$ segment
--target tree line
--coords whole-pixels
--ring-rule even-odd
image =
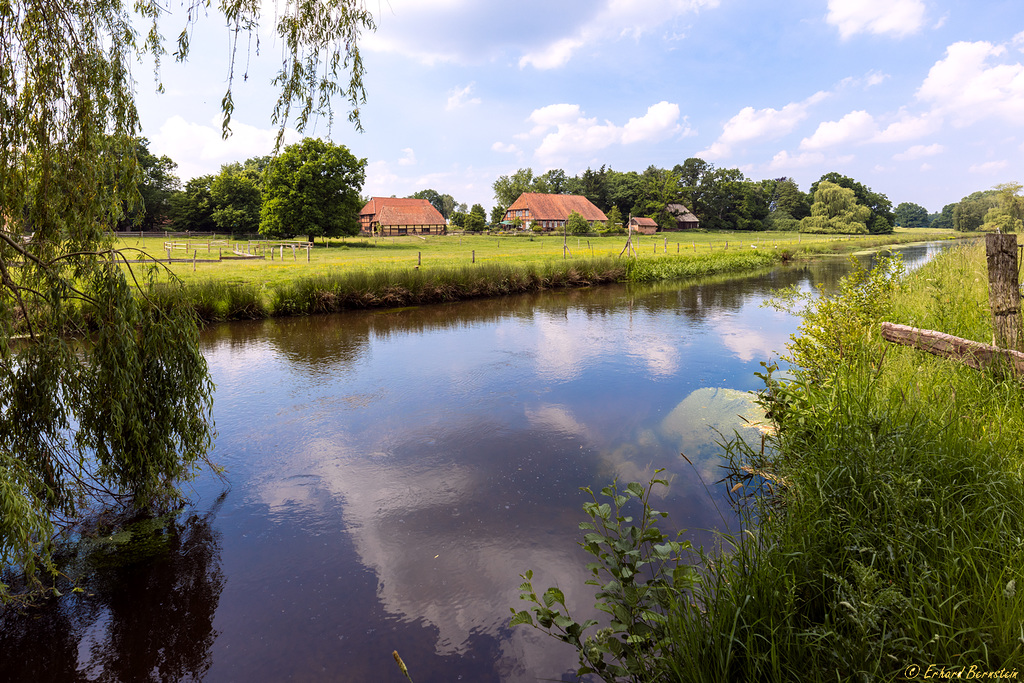
[[[758,231],[775,230],[843,234],[887,234],[896,226],[945,228],[963,231],[988,230],[1010,231],[1024,228],[1024,199],[1020,183],[1006,183],[972,194],[932,215],[921,205],[905,201],[894,208],[886,195],[837,172],[826,173],[804,193],[792,177],[752,180],[736,168],[719,168],[701,158],[690,158],[668,170],[651,165],[642,172],[621,172],[604,165],[572,176],[557,168],[536,176],[530,167],[499,177],[492,186],[496,203],[489,215],[482,205],[461,203],[452,196],[427,187],[409,196],[427,200],[452,227],[474,232],[500,226],[508,207],[524,192],[584,195],[609,217],[601,231],[621,232],[625,217],[650,217],[660,225],[675,224],[673,205],[684,205],[699,218],[701,229]],[[271,237],[356,235],[359,231],[358,210],[368,198],[361,195],[367,160],[355,158],[344,146],[312,139],[286,147],[278,157],[263,156],[223,165],[219,173],[192,178],[181,188],[172,159],[150,153],[145,138],[137,140],[137,153],[142,175],[138,187],[143,200],[140,208],[125,215],[123,227],[247,235],[260,234]]]
[[[529,167],[508,176],[502,176],[492,185],[497,203],[492,218],[500,214],[524,191],[585,196],[607,215],[611,225],[625,216],[653,218],[659,225],[675,224],[672,205],[682,204],[699,218],[701,228],[709,230],[798,230],[806,232],[890,233],[895,225],[895,216],[889,199],[851,178],[833,172],[824,175],[805,194],[790,177],[759,180],[749,179],[737,168],[719,168],[700,158],[690,158],[668,170],[650,165],[644,172],[620,172],[603,165],[597,170],[589,168],[577,176],[569,176],[558,168],[535,177]]]

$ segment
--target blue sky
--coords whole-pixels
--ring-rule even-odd
[[[343,100],[333,127],[317,121],[305,133],[342,143],[369,163],[364,195],[404,196],[429,187],[463,202],[493,207],[492,181],[526,166],[538,173],[557,167],[572,175],[605,164],[619,171],[642,171],[651,164],[668,169],[694,155],[721,167],[739,168],[751,179],[792,176],[805,191],[824,173],[838,170],[898,202],[916,202],[933,212],[971,192],[1006,181],[1024,181],[1024,4],[1019,0],[792,0],[780,3],[746,0],[521,0],[514,3],[473,0],[369,0],[379,28],[362,39],[368,101],[361,111],[365,133],[357,133],[346,120]],[[275,91],[269,83],[280,47],[269,33],[262,34],[259,54],[248,61],[249,80],[236,83],[232,139],[220,141],[218,112],[225,85],[229,33],[212,16],[194,30],[192,56],[185,66],[166,60],[161,73],[166,92],[156,96],[146,65],[137,72],[141,121],[153,151],[176,160],[183,180],[271,150],[274,133],[270,120]],[[172,16],[163,23],[164,36],[175,37],[179,29]]]

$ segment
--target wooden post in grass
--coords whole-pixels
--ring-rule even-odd
[[[989,282],[989,296],[991,312],[993,317],[994,342],[996,346],[1005,349],[1019,350],[1020,338],[1020,294],[1018,282],[1017,241],[1015,232],[1007,234],[990,234],[986,236],[986,252]]]
[[[193,256],[193,270],[195,273],[196,269],[197,251],[198,250],[195,250]]]
[[[472,250],[471,253],[471,263],[475,264],[475,250]]]
[[[422,264],[421,252],[417,252],[417,267],[420,267]]]

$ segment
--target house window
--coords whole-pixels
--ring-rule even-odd
[[[397,234],[401,235],[405,235],[409,233],[408,232],[407,228],[403,227],[397,229]]]

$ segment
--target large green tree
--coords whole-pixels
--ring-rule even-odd
[[[874,191],[853,179],[835,172],[831,172],[824,175],[816,182],[811,185],[810,194],[814,196],[820,183],[829,182],[853,191],[858,204],[868,208],[871,213],[865,223],[870,233],[877,234],[892,233],[895,219],[890,200],[883,194]]]
[[[867,222],[871,219],[871,208],[858,204],[853,190],[827,181],[820,181],[813,195],[815,200],[811,208],[811,216],[802,219],[800,226],[801,232],[814,233],[843,234],[868,234]]]
[[[941,212],[930,216],[931,222],[929,227],[937,229],[954,229],[953,213],[957,204],[953,203],[944,206]]]
[[[139,170],[137,185],[139,200],[129,209],[126,205],[125,216],[119,223],[118,228],[122,230],[151,230],[169,220],[172,209],[171,199],[180,186],[180,181],[174,172],[178,165],[166,155],[157,157],[148,150],[149,141],[145,138],[136,138],[135,154]]]
[[[314,138],[305,138],[302,142],[288,146],[268,167],[264,182],[260,226],[260,234],[276,237],[289,237],[306,233],[311,243],[319,236],[357,235],[359,231],[359,212],[363,204],[360,193],[365,177],[366,159],[357,159],[346,147]]]
[[[514,174],[500,176],[492,185],[497,204],[507,209],[523,192],[539,192],[543,191],[535,184],[535,179],[532,168],[517,169]],[[546,191],[546,184],[542,187]]]
[[[182,232],[213,232],[217,227],[213,217],[215,206],[213,201],[211,188],[214,178],[211,174],[190,179],[185,185],[184,189],[171,196],[170,203],[171,207],[170,214],[173,229]]]
[[[981,229],[988,211],[997,206],[999,202],[997,190],[986,190],[973,193],[961,199],[953,209],[953,226],[955,230],[963,232],[973,232]]]
[[[638,195],[632,208],[632,215],[638,217],[648,217],[653,219],[660,225],[672,225],[675,221],[673,215],[667,210],[666,206],[680,202],[680,190],[678,184],[678,176],[671,171],[658,168],[652,165],[648,167],[640,177]]]
[[[926,209],[918,204],[907,202],[903,202],[896,207],[894,213],[896,225],[906,228],[924,227],[928,227],[930,223],[929,215]]]
[[[244,165],[236,163],[223,165],[219,174],[213,178],[209,188],[210,201],[212,205],[212,219],[219,232],[235,235],[249,235],[258,233],[262,203],[262,174],[256,170],[257,164]]]
[[[482,205],[478,204],[474,204],[470,210],[466,217],[464,226],[467,231],[477,232],[481,232],[487,228],[487,217],[486,212]]]
[[[996,185],[993,189],[996,197],[996,204],[986,212],[981,230],[1006,233],[1024,231],[1024,198],[1020,194],[1024,186],[1016,182],[1009,182]]]
[[[198,344],[197,323],[190,308],[176,303],[173,282],[155,287],[116,250],[111,229],[140,203],[139,183],[145,179],[136,151],[140,128],[134,101],[133,65],[147,52],[159,58],[164,52],[160,30],[165,11],[156,1],[95,0],[87,3],[45,0],[0,1],[0,567],[18,568],[31,582],[41,567],[50,566],[50,541],[60,520],[74,520],[84,508],[116,502],[138,509],[169,506],[181,497],[176,484],[192,475],[210,447],[212,386]],[[286,3],[278,7],[275,26],[282,54],[274,119],[282,133],[289,122],[300,129],[317,112],[329,119],[333,95],[347,96],[350,118],[358,125],[363,70],[358,50],[360,30],[372,27],[372,19],[359,0],[326,0],[314,3]],[[260,35],[259,6],[242,0],[228,0],[213,6],[245,44],[244,34]],[[223,103],[223,129],[227,135],[233,110],[233,57],[229,58]],[[188,57],[190,27],[178,25],[177,59]],[[188,12],[189,23],[207,15],[207,11]],[[149,23],[149,31],[137,36],[132,28]],[[8,595],[9,587],[0,582],[0,601]]]

